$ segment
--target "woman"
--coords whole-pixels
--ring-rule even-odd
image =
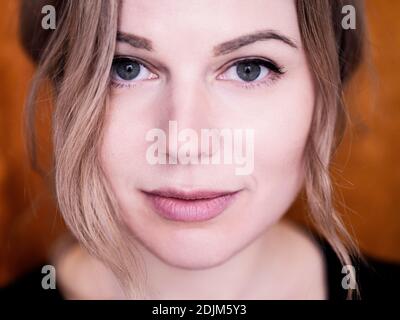
[[[385,282],[370,282],[372,273],[359,261],[361,256],[333,206],[329,164],[345,130],[347,112],[341,98],[346,84],[363,57],[364,36],[363,7],[356,1],[345,1],[355,9],[357,17],[356,29],[344,29],[342,25],[344,1],[278,1],[272,0],[250,1],[165,1],[124,0],[120,1],[53,1],[57,16],[57,29],[32,33],[41,19],[22,19],[23,43],[39,65],[28,101],[28,136],[34,161],[35,137],[32,127],[37,92],[44,80],[49,80],[54,89],[53,132],[54,154],[54,188],[58,205],[67,225],[81,246],[73,245],[55,260],[59,293],[63,298],[229,299],[329,299],[373,296],[376,285],[381,289]],[[284,214],[303,189],[307,197],[310,217],[322,238],[284,220]],[[204,129],[217,133],[204,145]],[[385,272],[397,268],[386,263]],[[240,175],[236,168],[250,168]]]

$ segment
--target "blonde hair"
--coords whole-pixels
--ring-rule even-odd
[[[56,1],[51,2],[56,7],[58,15],[58,28],[52,32],[40,30],[35,22],[23,15],[29,5],[23,5],[21,22],[22,42],[38,65],[26,105],[26,132],[32,165],[37,168],[34,122],[38,90],[47,78],[54,87],[54,107],[52,125],[54,168],[53,185],[59,208],[67,225],[76,238],[85,246],[88,251],[108,265],[117,276],[129,297],[141,297],[144,271],[134,248],[130,247],[127,240],[131,236],[120,221],[118,206],[109,187],[99,161],[98,152],[102,137],[104,117],[108,107],[109,76],[114,54],[118,20],[119,1],[86,1],[74,0]],[[340,25],[343,0],[297,0],[296,5],[301,36],[314,77],[318,93],[316,106],[305,151],[305,188],[311,221],[333,248],[343,264],[352,264],[351,257],[358,254],[357,248],[334,207],[332,197],[332,184],[329,172],[329,166],[334,152],[343,136],[349,118],[342,100],[344,86],[359,63],[363,50],[364,25],[362,17],[363,9],[358,1],[345,1],[357,8],[357,30],[343,30]],[[132,272],[132,265],[136,265],[136,272]]]

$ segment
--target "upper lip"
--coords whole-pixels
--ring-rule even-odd
[[[163,197],[168,198],[173,198],[185,200],[192,200],[211,199],[236,193],[241,190],[233,190],[235,191],[227,190],[208,190],[204,189],[194,190],[181,190],[170,188],[166,188],[162,189],[158,189],[149,191],[142,191],[146,194],[150,195]]]

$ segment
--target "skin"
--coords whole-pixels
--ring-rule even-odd
[[[131,234],[136,236],[136,245],[145,263],[149,281],[149,298],[193,299],[221,299],[251,298],[260,299],[325,298],[324,269],[321,253],[305,233],[281,219],[298,194],[304,180],[303,153],[312,118],[315,96],[313,81],[301,42],[294,1],[258,0],[247,1],[239,0],[202,1],[156,0],[125,0],[122,5],[119,30],[125,33],[134,34],[152,40],[153,51],[136,48],[124,42],[117,42],[116,55],[137,58],[152,68],[144,66],[138,80],[124,81],[114,76],[100,157],[102,166],[120,207],[122,220]],[[144,138],[147,131],[158,127],[168,133],[168,120],[176,120],[181,128],[191,128],[198,131],[202,128],[251,128],[255,130],[254,158],[254,171],[248,176],[236,176],[232,165],[149,165],[144,156],[149,144]],[[152,210],[141,191],[163,187],[171,187],[188,190],[197,189],[241,190],[237,198],[222,214],[211,220],[200,222],[177,222],[164,219]],[[249,88],[243,87],[244,81],[236,77],[232,61],[253,56],[273,60],[283,68],[284,74],[274,80],[272,71],[263,79],[255,80],[259,85]],[[215,57],[212,50],[215,46],[243,35],[270,28],[290,39],[297,48],[275,39],[258,41],[227,54]],[[88,267],[88,257],[71,260],[83,270]]]

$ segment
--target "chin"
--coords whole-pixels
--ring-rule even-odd
[[[228,260],[233,253],[233,251],[225,248],[217,249],[219,248],[213,248],[210,250],[197,250],[197,246],[182,246],[178,248],[171,248],[172,250],[156,252],[152,253],[157,255],[163,262],[173,267],[191,270],[198,270],[211,268],[216,267],[221,264]]]
[[[169,265],[174,267],[193,270],[200,270],[215,267],[225,262],[236,252],[242,247],[232,239],[228,239],[225,237],[221,237],[220,232],[206,230],[179,230],[174,233],[171,229],[165,233],[160,232],[149,239],[141,237],[140,241],[152,255]]]

